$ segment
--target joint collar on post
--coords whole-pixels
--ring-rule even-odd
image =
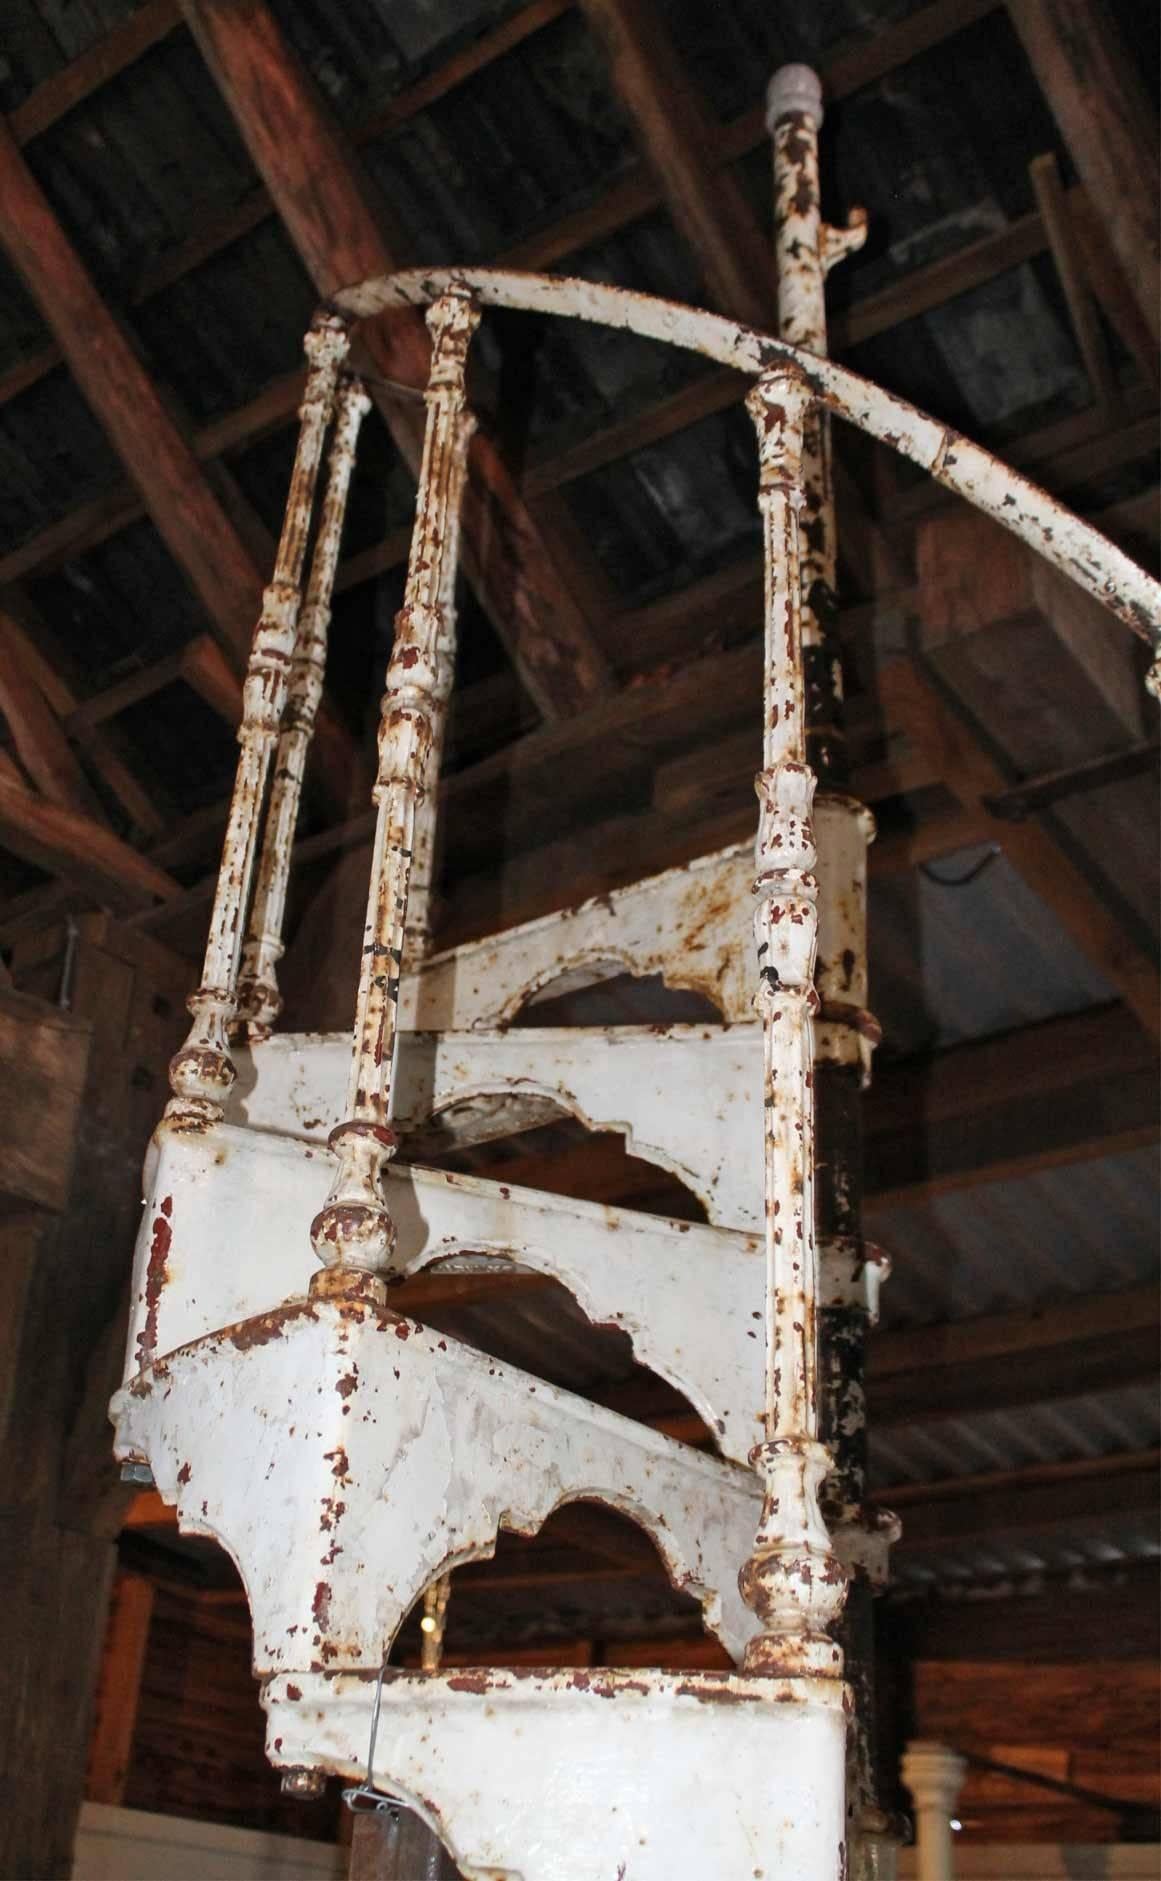
[[[780,120],[800,113],[812,117],[816,127],[820,127],[824,116],[821,79],[812,68],[804,64],[792,63],[781,66],[774,72],[767,87],[765,117],[766,127],[771,136]]]

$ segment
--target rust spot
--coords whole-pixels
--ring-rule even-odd
[[[302,1695],[300,1688],[293,1684],[288,1683],[286,1687],[286,1696],[289,1701],[296,1702],[301,1701]]]
[[[177,1482],[184,1486],[190,1481],[191,1473],[190,1463],[186,1461],[178,1472],[177,1477]]]
[[[328,1582],[320,1581],[316,1587],[312,1603],[312,1613],[317,1624],[321,1630],[325,1630],[329,1621],[329,1611],[331,1600],[331,1590]]]

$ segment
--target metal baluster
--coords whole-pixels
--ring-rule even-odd
[[[764,1029],[767,1352],[765,1439],[751,1455],[766,1489],[754,1554],[741,1570],[741,1590],[767,1629],[747,1650],[747,1668],[757,1671],[842,1676],[842,1652],[826,1631],[842,1610],[846,1582],[820,1514],[818,1494],[830,1460],[819,1438],[817,1343],[818,1269],[814,1217],[813,1013],[818,1002],[813,983],[817,928],[814,839],[811,818],[815,779],[806,761],[798,514],[803,502],[802,435],[812,393],[798,369],[790,366],[763,374],[746,401],[758,432],[765,563],[764,767],[756,781],[759,798],[755,931],[760,981],[756,1002]]]
[[[311,1227],[317,1255],[342,1288],[350,1275],[381,1276],[389,1273],[397,1234],[380,1187],[383,1168],[398,1146],[391,1126],[393,1061],[397,1036],[397,1005],[417,808],[427,777],[437,703],[440,598],[446,593],[444,562],[457,537],[450,507],[463,487],[458,469],[467,349],[480,315],[469,293],[453,287],[430,307],[427,317],[434,348],[426,398],[428,415],[405,599],[397,619],[380,727],[378,776],[374,792],[377,814],[346,1119],[329,1138],[339,1164],[328,1200]]]
[[[359,380],[347,379],[338,391],[326,486],[304,603],[300,615],[274,770],[252,911],[243,954],[237,1008],[251,1042],[268,1037],[282,1006],[276,968],[284,950],[282,933],[291,859],[307,756],[323,691],[334,579],[361,423],[371,402]]]
[[[449,707],[454,681],[457,638],[456,583],[463,488],[466,480],[468,451],[477,420],[467,410],[459,416],[453,447],[451,480],[449,484],[447,532],[444,550],[436,648],[436,676],[432,691],[431,746],[425,765],[423,788],[416,811],[411,872],[403,950],[405,967],[415,966],[431,952],[433,933],[433,903],[436,872],[440,778]]]
[[[194,1021],[184,1045],[170,1065],[171,1098],[166,1116],[207,1124],[218,1120],[236,1074],[228,1043],[228,1030],[234,1019],[238,974],[267,778],[285,703],[300,602],[300,585],[325,434],[331,417],[338,373],[349,346],[346,322],[328,314],[317,317],[304,341],[308,367],[294,467],[272,581],[265,590],[243,690],[243,717],[238,736],[240,751],[211,916],[201,984],[187,1002]]]

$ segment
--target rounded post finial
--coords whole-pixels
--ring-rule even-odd
[[[800,113],[810,116],[819,127],[823,121],[822,85],[818,74],[808,65],[797,63],[782,65],[774,72],[767,87],[765,120],[767,129],[772,135],[779,121],[790,115]]]

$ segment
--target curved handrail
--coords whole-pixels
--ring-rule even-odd
[[[808,354],[770,335],[710,312],[638,292],[576,278],[480,268],[415,269],[368,279],[337,294],[331,304],[347,315],[362,320],[393,308],[428,305],[453,285],[468,289],[483,305],[584,320],[696,352],[724,366],[757,376],[777,366],[795,365],[828,409],[920,466],[940,483],[1007,528],[1099,601],[1148,644],[1156,661],[1161,661],[1161,586],[1114,544],[1002,460],[907,402],[828,358]]]

